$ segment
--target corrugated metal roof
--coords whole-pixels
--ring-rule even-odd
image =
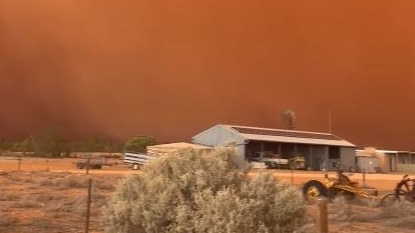
[[[340,138],[331,134],[327,134],[311,132],[281,130],[277,129],[268,129],[258,128],[246,127],[232,126],[232,128],[240,133],[247,134],[254,134],[258,135],[275,136],[289,137],[304,138],[315,139],[334,140],[341,140]]]
[[[391,154],[406,153],[413,153],[415,152],[407,151],[403,151],[389,150],[375,149],[373,150],[377,153]],[[366,150],[361,149],[360,150],[356,150],[356,152],[361,152]]]
[[[203,149],[212,149],[211,147],[195,144],[183,142],[178,142],[178,143],[160,144],[151,146],[147,146],[148,149],[162,148],[165,149],[179,149],[186,148]]]
[[[355,145],[343,139],[332,134],[316,132],[289,130],[278,129],[264,128],[243,126],[229,125],[221,125],[221,126],[238,134],[245,138],[247,140],[270,141],[279,142],[293,143],[310,144],[335,146],[356,147]]]

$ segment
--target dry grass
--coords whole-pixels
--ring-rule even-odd
[[[8,194],[0,195],[0,201],[16,201],[20,200],[20,196],[19,195],[7,193]]]
[[[79,215],[84,211],[86,204],[85,205],[86,202],[83,197],[79,197],[77,198],[69,199],[59,202],[54,202],[45,204],[45,214],[46,216],[50,216],[52,218],[59,218],[66,217],[70,215]]]
[[[396,227],[405,228],[415,229],[415,207],[414,203],[410,203],[405,201],[400,201],[402,202],[397,202],[390,206],[384,207],[386,208],[381,208],[381,210],[377,217],[382,220],[384,221],[385,225]]]
[[[380,206],[378,202],[372,200],[356,198],[357,199],[350,200],[341,196],[333,200],[333,201],[329,206],[329,223],[333,223],[337,222],[336,227],[337,232],[407,232],[412,232],[415,228],[415,206],[413,203],[403,202],[398,202],[388,205]],[[365,225],[370,226],[373,230],[362,230],[359,228]]]
[[[385,224],[389,226],[402,228],[411,229],[415,229],[415,216],[407,216],[405,217],[404,217],[396,219],[390,219],[386,220]]]
[[[54,189],[61,190],[65,190],[73,188],[87,188],[88,186],[88,181],[86,178],[82,177],[72,177],[68,175],[66,176],[61,178],[61,177],[50,178],[50,177],[45,179],[40,182],[40,185],[53,187]]]
[[[313,223],[308,223],[310,224],[306,224],[299,229],[298,229],[293,233],[316,233],[318,232],[317,229],[316,225]]]
[[[394,204],[387,206],[381,208],[381,212],[379,213],[378,217],[382,219],[393,218],[405,217],[410,216],[415,216],[415,205],[406,201],[402,201],[400,202],[395,202]]]
[[[5,213],[2,211],[0,211],[0,229],[9,227],[13,225],[17,222],[17,219],[10,214],[9,213]]]
[[[25,199],[22,201],[18,202],[14,202],[11,206],[11,207],[18,208],[42,208],[43,206],[43,204],[39,202],[29,199]]]
[[[65,233],[82,232],[84,226],[86,211],[86,203],[88,183],[89,178],[93,178],[91,210],[91,220],[90,227],[97,232],[102,232],[101,221],[101,208],[106,202],[107,198],[113,191],[120,177],[114,176],[89,176],[66,173],[66,172],[59,173],[42,171],[28,172],[0,172],[0,184],[3,188],[0,197],[0,232],[16,232],[23,233],[35,231],[45,233],[52,233],[60,232]]]
[[[120,168],[120,172],[108,173],[105,169],[89,176],[64,172],[47,172],[45,166],[38,168],[33,161],[24,163],[22,168],[27,169],[30,163],[30,170],[24,170],[19,172],[11,171],[1,171],[1,169],[7,169],[0,160],[0,232],[9,233],[17,232],[22,233],[30,233],[34,232],[45,233],[65,233],[84,232],[87,186],[87,180],[93,177],[93,184],[90,232],[99,233],[103,232],[101,220],[101,207],[105,204],[107,199],[113,192],[119,180],[131,170]],[[403,208],[399,206],[378,207],[373,203],[364,199],[357,199],[353,201],[337,200],[329,204],[329,231],[339,233],[399,232],[404,233],[414,232],[415,214],[415,207],[407,206]],[[74,166],[70,164],[63,164],[64,160],[58,160],[59,164],[55,166],[52,162],[47,163],[51,171],[58,169],[63,170]],[[299,233],[311,233],[315,228],[315,224],[307,224]],[[296,177],[294,182],[302,182],[316,176],[315,174],[308,177]],[[310,215],[318,215],[318,208],[314,205],[310,205]],[[277,176],[286,177],[290,183],[289,175],[282,172]],[[114,166],[111,171],[118,169]],[[22,201],[24,204],[15,204]],[[16,168],[14,162],[12,168]],[[78,172],[74,168],[73,172]]]
[[[353,220],[354,217],[351,203],[343,196],[339,196],[333,200],[331,208],[329,208],[329,214],[328,216],[329,220],[334,221],[349,221]]]

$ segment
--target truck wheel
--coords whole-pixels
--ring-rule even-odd
[[[140,167],[140,165],[136,163],[135,164],[134,163],[132,167],[134,170],[138,170]]]
[[[328,191],[326,187],[319,181],[315,180],[311,180],[304,184],[304,185],[302,189],[302,192],[306,201],[312,202],[316,200],[317,198],[322,197],[327,197],[327,193]]]

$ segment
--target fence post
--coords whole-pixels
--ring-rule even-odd
[[[294,184],[294,170],[295,169],[291,168],[291,184]]]
[[[319,233],[328,233],[328,218],[327,203],[327,199],[325,198],[321,198],[317,200],[317,201],[319,209],[319,213],[318,226]]]
[[[91,177],[88,181],[88,192],[87,199],[86,214],[85,231],[85,233],[88,233],[89,231],[89,225],[90,213],[91,197],[92,184],[92,180]]]
[[[366,173],[365,169],[363,169],[362,178],[362,186],[366,186]]]
[[[89,155],[87,159],[86,169],[86,173],[88,176],[89,172],[90,162],[90,157]]]
[[[21,169],[21,164],[22,158],[20,155],[17,160],[18,160],[17,169],[19,172]]]

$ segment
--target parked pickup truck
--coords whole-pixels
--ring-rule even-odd
[[[155,156],[145,154],[135,153],[124,153],[123,158],[124,163],[127,164],[131,164],[133,169],[136,170],[140,169],[139,168],[150,160],[156,158]]]

